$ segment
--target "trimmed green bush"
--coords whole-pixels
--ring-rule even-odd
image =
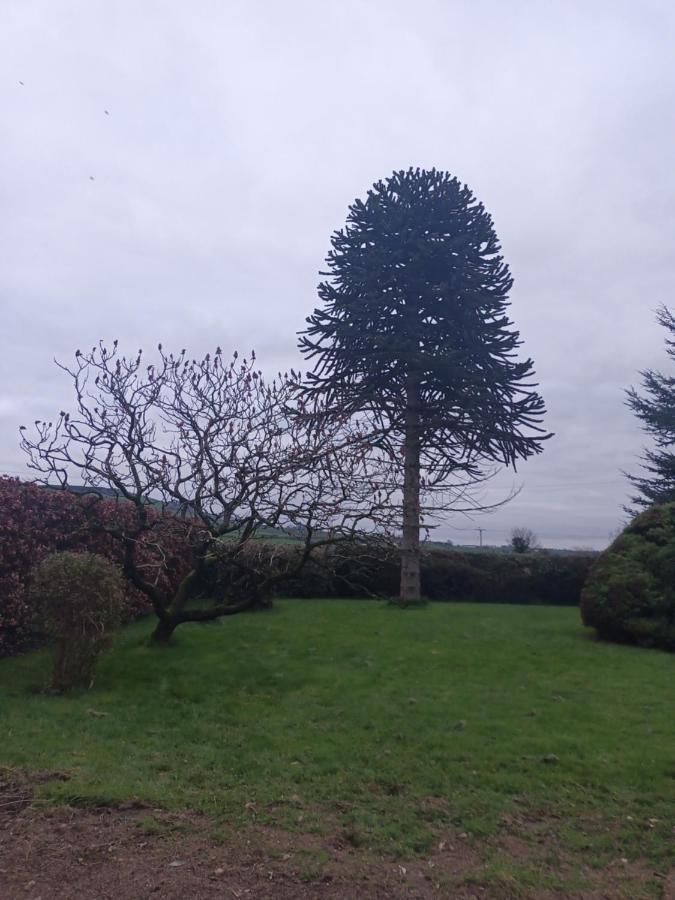
[[[124,580],[118,568],[104,557],[90,553],[62,552],[49,556],[37,566],[32,583],[31,592],[40,626],[54,641],[55,649],[51,688],[62,693],[75,687],[89,687],[92,683],[95,666],[100,654],[111,644],[111,631],[121,623],[125,603]]]
[[[675,651],[675,502],[653,507],[637,516],[608,549],[601,554],[591,572],[581,596],[581,611],[584,624],[595,628],[600,638]]]

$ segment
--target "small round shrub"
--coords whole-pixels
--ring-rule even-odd
[[[51,688],[61,692],[77,687],[89,687],[92,683],[95,665],[100,655],[110,644],[112,630],[120,625],[125,606],[124,580],[118,568],[104,557],[91,553],[60,552],[49,556],[36,567],[32,582],[31,593],[40,627],[54,640],[55,649]]]
[[[581,597],[581,611],[584,624],[595,628],[600,638],[675,651],[675,502],[653,507],[637,516],[607,550],[600,555],[588,578]]]

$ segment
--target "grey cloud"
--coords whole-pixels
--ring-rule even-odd
[[[445,167],[470,184],[492,213],[514,276],[513,317],[524,338],[523,352],[534,357],[555,439],[517,474],[503,472],[488,491],[496,498],[514,483],[524,487],[513,503],[478,522],[449,521],[443,535],[475,542],[478,523],[491,541],[503,542],[514,525],[532,526],[548,544],[602,546],[621,520],[627,489],[620,469],[634,469],[643,440],[623,402],[623,391],[640,369],[663,361],[662,338],[651,314],[659,302],[671,302],[675,265],[671,244],[675,214],[675,74],[672,53],[675,13],[669,2],[451,3],[441,0],[274,4],[257,0],[109,4],[103,0],[5,0],[0,15],[0,203],[0,296],[4,324],[0,365],[0,468],[17,472],[25,465],[17,447],[17,426],[66,405],[68,384],[55,373],[52,357],[67,359],[77,346],[117,337],[124,347],[187,346],[196,354],[213,346],[256,348],[264,368],[299,366],[294,335],[316,302],[315,289],[332,230],[343,225],[348,203],[395,168],[416,165]]]

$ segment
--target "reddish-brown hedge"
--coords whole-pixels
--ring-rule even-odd
[[[34,618],[28,597],[28,588],[32,570],[45,556],[64,550],[87,551],[102,555],[118,564],[122,564],[123,550],[119,541],[99,529],[103,525],[132,525],[136,510],[129,504],[108,500],[97,501],[92,508],[92,499],[63,491],[51,490],[36,484],[22,482],[14,478],[0,477],[0,656],[16,652],[34,639]],[[150,512],[156,526],[153,531],[141,537],[136,548],[137,558],[158,581],[161,588],[172,591],[192,562],[190,549],[180,527],[175,527],[172,518]],[[149,609],[146,596],[127,582],[125,618],[129,619]]]

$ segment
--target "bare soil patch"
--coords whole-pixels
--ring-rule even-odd
[[[205,817],[189,813],[176,814],[132,804],[115,807],[82,808],[44,804],[34,797],[34,783],[59,776],[54,771],[29,778],[15,772],[0,772],[0,896],[5,900],[120,900],[160,897],[164,900],[195,898],[274,898],[278,900],[313,898],[392,898],[446,898],[496,900],[512,897],[609,900],[631,896],[630,884],[639,883],[646,874],[633,867],[628,871],[608,870],[592,875],[596,885],[581,893],[557,892],[542,888],[526,889],[501,878],[491,878],[485,850],[503,850],[517,866],[530,863],[553,847],[532,844],[506,830],[497,845],[479,847],[465,835],[450,835],[438,841],[428,855],[407,861],[388,859],[351,846],[344,835],[296,834],[255,824],[245,831],[222,829]],[[675,897],[674,881],[664,878],[662,898]]]

